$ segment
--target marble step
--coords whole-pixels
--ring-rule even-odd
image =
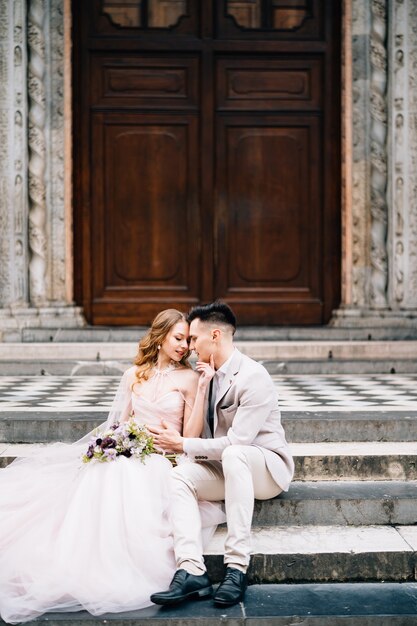
[[[297,476],[287,492],[274,499],[255,503],[254,519],[253,523],[257,526],[268,526],[279,525],[283,526],[300,525],[330,525],[334,524],[347,525],[361,525],[368,524],[379,525],[390,524],[409,525],[417,523],[417,480],[400,481],[368,480],[342,481],[338,480],[312,481],[298,481]],[[43,450],[43,445],[6,445],[0,448],[0,467],[6,467],[14,458],[28,456]]]
[[[417,480],[411,480],[374,480],[341,480],[334,476],[332,480],[309,480],[301,481],[297,474],[287,493],[283,493],[277,498],[265,501],[257,501],[255,505],[254,524],[260,526],[264,525],[319,524],[344,524],[351,525],[374,524],[417,524]],[[29,456],[43,449],[44,445],[6,445],[0,446],[0,467],[5,467],[16,458]],[[295,456],[296,461],[301,457]]]
[[[354,412],[333,410],[332,412],[320,410],[314,411],[282,411],[282,420],[288,441],[295,443],[351,442],[413,442],[417,440],[417,406],[416,410],[388,411],[375,411],[363,410]],[[70,408],[65,410],[51,408],[46,410],[36,406],[12,411],[4,407],[0,413],[0,442],[15,443],[38,443],[58,441],[72,442],[80,438],[106,420],[108,411],[97,410],[97,407]],[[325,463],[321,472],[323,477],[326,472]],[[321,462],[313,459],[311,465],[316,465]]]
[[[352,583],[255,584],[248,587],[243,602],[228,608],[215,608],[211,599],[189,602],[173,607],[152,607],[127,613],[111,614],[94,617],[85,612],[73,613],[50,613],[36,619],[30,624],[46,626],[96,626],[100,624],[115,626],[216,626],[223,624],[227,626],[318,626],[415,626],[417,610],[417,583]]]
[[[258,341],[236,341],[236,347],[244,353],[254,358],[262,360],[284,360],[288,359],[303,360],[358,359],[414,359],[417,354],[417,341],[309,341]],[[1,344],[0,361],[52,360],[56,361],[75,360],[99,361],[113,360],[132,360],[137,352],[137,342],[130,342],[42,343],[26,343],[23,348],[21,343],[6,343]]]
[[[353,526],[331,525],[315,525],[305,526],[296,525],[292,526],[255,527],[252,530],[252,540],[253,552],[248,576],[251,583],[354,582],[407,582],[415,580],[417,561],[417,526],[395,526],[375,525]],[[208,547],[205,556],[209,573],[214,581],[218,581],[222,578],[224,544],[226,528],[219,528]]]
[[[336,442],[314,443],[290,443],[295,463],[295,480],[316,481],[337,480],[341,481],[364,480],[381,481],[392,480],[417,480],[417,442]]]
[[[281,526],[338,525],[342,526],[383,525],[395,524],[402,525],[412,525],[417,523],[417,481],[350,481],[302,482],[294,481],[290,486],[289,491],[272,500],[256,501],[253,520],[254,526]]]
[[[236,345],[241,351],[262,362],[272,374],[313,373],[415,373],[417,369],[417,341],[336,341],[237,341]],[[0,343],[0,375],[39,375],[43,373],[55,375],[85,374],[83,375],[117,374],[124,370],[132,361],[137,351],[137,342],[34,343],[25,343],[23,351],[21,343]]]
[[[361,525],[367,524],[378,525],[391,524],[408,525],[417,523],[417,482],[364,482],[356,481],[347,483],[329,482],[323,483],[317,482],[307,483],[293,482],[288,492],[272,500],[256,501],[253,520],[253,526],[271,526],[275,525],[288,526],[296,524],[301,526],[318,524]]]
[[[334,409],[325,411],[321,409],[317,410],[293,411],[289,410],[282,413],[282,422],[285,429],[287,440],[294,443],[350,442],[415,442],[417,438],[417,406],[402,411],[390,410],[371,410],[367,409],[351,411],[347,410],[341,411]]]
[[[338,360],[334,359],[322,360],[268,360],[258,359],[271,375],[281,374],[294,375],[308,375],[325,374],[330,375],[361,374],[365,375],[380,374],[417,374],[417,361],[414,357],[410,359],[374,359]],[[0,360],[0,376],[13,375],[38,376],[42,375],[63,376],[78,376],[85,375],[98,376],[119,375],[132,364],[132,359],[106,360],[85,360],[79,359],[57,360]]]
[[[318,481],[323,482],[330,481],[384,481],[417,480],[417,444],[413,442],[343,442],[339,443],[290,443],[295,463],[295,481]],[[4,467],[17,457],[29,456],[43,447],[44,443],[22,444],[5,443],[0,443],[0,467]]]
[[[412,323],[403,326],[389,327],[366,326],[360,327],[359,324],[351,328],[340,328],[328,326],[305,327],[265,326],[239,327],[236,333],[236,340],[253,341],[263,340],[270,341],[326,341],[331,340],[344,341],[403,340],[417,339],[417,325]],[[115,342],[137,342],[147,329],[143,326],[133,327],[109,327],[87,326],[83,328],[63,328],[59,329],[37,328],[23,328],[20,334],[22,342],[29,343],[42,343]],[[4,341],[13,342],[13,333],[4,333]]]
[[[380,374],[413,374],[417,373],[417,361],[414,357],[410,359],[342,359],[314,360],[267,360],[261,361],[271,375],[279,374],[294,375],[314,375],[318,374],[325,375],[336,375],[359,374],[365,375]]]

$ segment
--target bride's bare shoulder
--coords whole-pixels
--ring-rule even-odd
[[[136,377],[136,369],[137,369],[135,365],[134,365],[130,367],[123,373],[122,380],[123,381],[127,383],[131,383]]]
[[[190,382],[194,382],[199,378],[199,374],[191,368],[189,367],[184,366],[180,366],[177,370],[181,375],[184,380],[189,380]]]
[[[131,376],[136,374],[137,365],[134,365],[125,370],[123,376],[127,377],[131,377]]]

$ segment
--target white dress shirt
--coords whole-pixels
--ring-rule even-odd
[[[218,398],[218,394],[227,371],[229,365],[232,359],[235,349],[234,349],[230,356],[215,373],[212,380],[212,391],[210,401],[210,405],[211,413],[214,417],[214,411],[216,403]],[[185,438],[183,442],[183,449],[184,453],[187,453],[187,439]]]

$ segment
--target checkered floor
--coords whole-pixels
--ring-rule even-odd
[[[368,410],[372,411],[391,410],[404,411],[417,410],[417,375],[411,375],[326,375],[318,375],[282,376],[272,376],[279,392],[280,404],[282,411],[303,411],[307,410],[342,411]],[[79,376],[73,377],[51,376],[15,377],[0,377],[0,411],[51,412],[104,412],[109,408],[120,379],[116,376]]]

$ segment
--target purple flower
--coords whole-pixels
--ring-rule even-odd
[[[126,458],[130,458],[132,455],[131,451],[127,449],[122,452],[121,451],[121,455],[125,456]]]
[[[94,447],[91,445],[90,445],[86,453],[87,458],[93,458],[94,454]]]
[[[109,437],[105,437],[101,442],[100,444],[99,444],[102,449],[109,448],[115,448],[116,446],[116,442],[113,438]]]
[[[108,459],[113,460],[117,455],[117,451],[113,448],[108,448],[104,450],[104,456]]]

